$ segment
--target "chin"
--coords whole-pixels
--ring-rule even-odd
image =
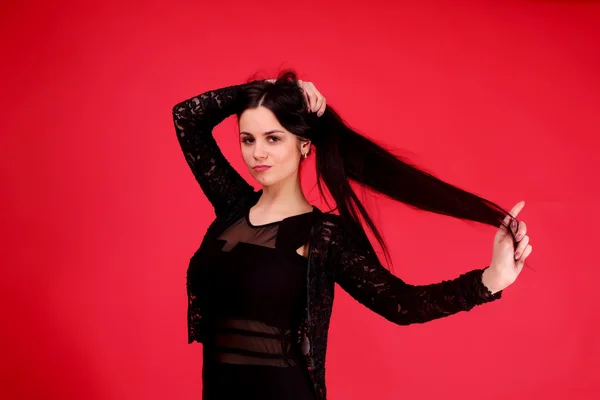
[[[281,181],[281,179],[277,177],[271,177],[255,175],[255,180],[263,186],[268,186],[273,185]]]
[[[254,177],[257,182],[264,186],[268,186],[268,185],[272,184],[272,179],[270,179],[261,175],[262,174],[255,174]]]

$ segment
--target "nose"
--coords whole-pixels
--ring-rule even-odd
[[[253,157],[258,160],[263,159],[266,157],[266,153],[264,147],[259,141],[255,141],[255,144],[253,148]]]

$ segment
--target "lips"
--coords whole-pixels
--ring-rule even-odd
[[[257,172],[262,172],[268,170],[271,166],[262,165],[258,165],[258,166],[253,167],[253,170]]]

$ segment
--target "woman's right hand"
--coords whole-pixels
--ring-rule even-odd
[[[317,116],[321,117],[325,111],[326,107],[326,100],[324,96],[318,91],[312,82],[306,82],[298,79],[298,85],[302,88],[303,92],[307,105],[308,112],[316,112]]]

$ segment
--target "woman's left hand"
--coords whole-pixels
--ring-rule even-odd
[[[517,221],[517,216],[524,206],[525,202],[521,201],[512,208],[511,213],[514,217],[514,219],[509,215],[505,216],[504,223],[499,228],[494,239],[492,259],[488,268],[484,271],[482,280],[485,285],[494,293],[503,289],[511,285],[516,279],[521,272],[526,259],[532,253],[532,247],[529,243],[530,239],[526,233],[527,227],[524,221]],[[514,233],[518,244],[514,249],[513,239],[504,224],[508,224],[512,219],[511,228]]]

